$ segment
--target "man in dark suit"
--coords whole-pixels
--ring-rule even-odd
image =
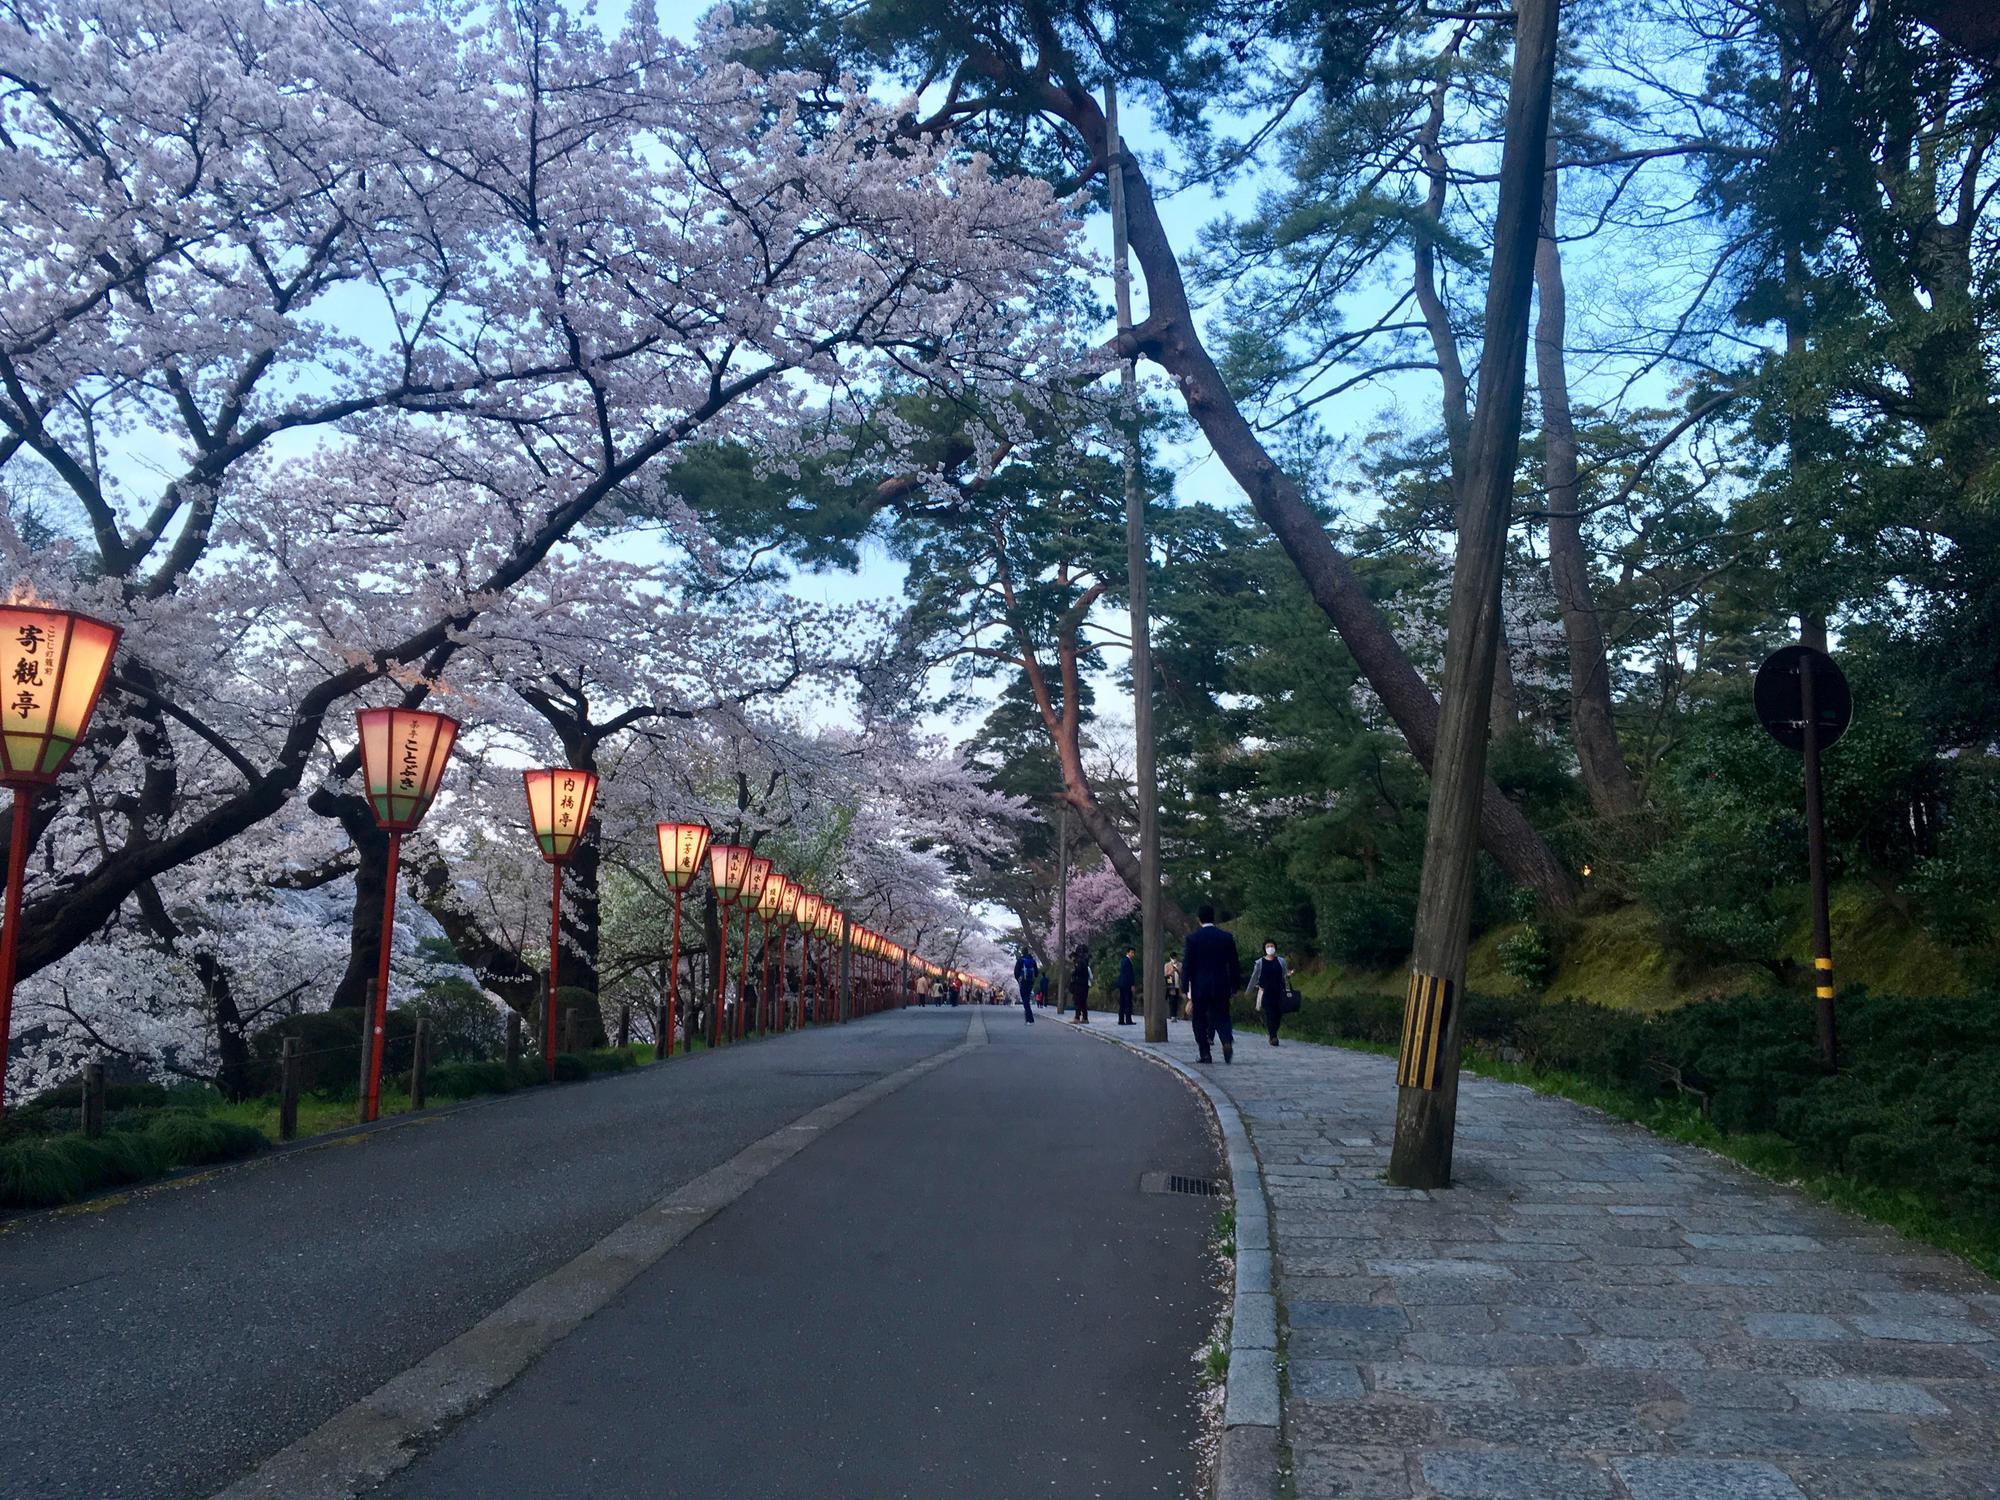
[[[1128,947],[1121,959],[1117,980],[1117,990],[1119,1005],[1118,1025],[1133,1025],[1133,1008],[1136,974],[1134,950]]]
[[[1225,1064],[1233,1061],[1233,1034],[1229,1010],[1234,994],[1241,985],[1240,960],[1233,935],[1215,926],[1213,905],[1203,904],[1198,911],[1199,926],[1185,938],[1181,979],[1191,998],[1196,1041],[1203,1064],[1212,1062],[1211,1050],[1212,1036],[1220,1035]]]

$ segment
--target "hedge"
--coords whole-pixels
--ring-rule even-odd
[[[76,1134],[49,1137],[23,1136],[0,1146],[0,1208],[30,1208],[66,1203],[103,1189],[158,1176],[175,1168],[236,1159],[261,1150],[267,1144],[263,1133],[251,1126],[211,1118],[185,1109],[160,1111],[138,1128],[112,1130],[95,1139]]]
[[[1573,1074],[1641,1100],[1678,1096],[1696,1100],[1715,1127],[1729,1135],[1772,1134],[1790,1143],[1808,1165],[1888,1190],[1915,1191],[1953,1214],[2000,1228],[2000,997],[1898,998],[1856,992],[1838,1002],[1842,1070],[1829,1076],[1819,1066],[1811,1001],[1749,996],[1703,1001],[1649,1016],[1574,1000],[1548,1004],[1529,999],[1469,996],[1463,1022],[1467,1044],[1542,1070]],[[1308,999],[1298,1028],[1303,1035],[1395,1045],[1401,1037],[1402,1001],[1390,995]]]

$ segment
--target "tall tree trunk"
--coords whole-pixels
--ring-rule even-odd
[[[1484,773],[1488,741],[1488,710],[1500,633],[1500,591],[1520,438],[1531,299],[1553,81],[1559,0],[1516,0],[1514,64],[1510,84],[1485,320],[1486,335],[1460,509],[1439,727],[1417,919],[1389,1181],[1398,1186],[1434,1188],[1450,1185],[1466,951],[1469,945],[1482,800],[1491,800]]]
[[[1535,334],[1537,380],[1542,411],[1550,578],[1561,610],[1568,657],[1572,733],[1587,794],[1600,816],[1619,819],[1638,808],[1638,792],[1622,754],[1613,711],[1607,653],[1583,542],[1578,452],[1565,364],[1566,296],[1556,233],[1558,180],[1552,144],[1546,168],[1541,227],[1534,264],[1539,313]]]
[[[494,938],[456,899],[448,866],[433,848],[407,865],[414,898],[440,925],[462,961],[475,970],[482,986],[497,995],[531,1024],[545,976],[525,961],[517,949]]]
[[[1146,278],[1150,312],[1129,342],[1175,377],[1188,408],[1217,455],[1276,537],[1421,765],[1432,769],[1439,737],[1439,705],[1344,556],[1335,548],[1310,505],[1266,449],[1237,405],[1198,334],[1178,263],[1143,171],[1132,153],[1119,158],[1125,177],[1129,240]],[[1576,897],[1573,878],[1519,808],[1488,782],[1478,805],[1480,841],[1512,878],[1533,888],[1553,906],[1568,906]],[[1047,86],[1040,101],[1074,128],[1097,160],[1106,159],[1108,142],[1102,112],[1088,89]]]
[[[307,804],[314,813],[335,818],[356,848],[357,855],[348,962],[328,1008],[361,1007],[369,984],[376,978],[381,948],[383,903],[387,888],[388,836],[379,829],[368,803],[358,795],[322,788],[312,794]]]

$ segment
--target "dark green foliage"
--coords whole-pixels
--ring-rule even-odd
[[[530,1059],[522,1059],[511,1066],[503,1059],[444,1062],[432,1067],[427,1074],[427,1090],[434,1097],[469,1098],[485,1094],[500,1093],[541,1081],[544,1075],[539,1063]]]
[[[168,1090],[155,1082],[108,1082],[105,1086],[105,1103],[108,1114],[129,1109],[155,1107],[167,1104]],[[49,1087],[27,1101],[11,1108],[10,1113],[16,1117],[80,1109],[81,1077]]]
[[[1381,883],[1352,882],[1324,887],[1318,897],[1318,949],[1342,964],[1365,968],[1381,968],[1397,962],[1411,951],[1417,894],[1413,886],[1391,886]]]
[[[1574,1075],[1642,1101],[1694,1097],[1715,1127],[1730,1135],[1771,1134],[1789,1142],[1806,1164],[1888,1190],[1915,1192],[1952,1215],[2000,1229],[2000,994],[1969,999],[1880,997],[1864,994],[1843,995],[1840,1012],[1844,1068],[1830,1077],[1819,1068],[1809,1002],[1748,996],[1698,1003],[1653,1016],[1612,1010],[1579,1000],[1552,1004],[1474,995],[1464,1011],[1468,1042],[1543,1070]],[[1392,995],[1309,999],[1299,1027],[1301,1033],[1394,1046],[1400,1039],[1402,1004]]]
[[[302,1041],[302,1090],[331,1097],[354,1097],[359,1086],[362,1015],[358,1008],[344,1008],[289,1017],[252,1036],[253,1071],[252,1092],[274,1093],[279,1085],[279,1058],[285,1036],[297,1035]],[[383,1076],[387,1077],[409,1072],[416,1013],[392,1008],[385,1016]]]
[[[1540,991],[1547,986],[1555,968],[1554,944],[1548,929],[1540,924],[1530,923],[1500,941],[1498,948],[1498,959],[1503,972],[1530,991]]]
[[[237,1159],[262,1149],[267,1141],[255,1127],[214,1119],[185,1110],[164,1110],[140,1128],[113,1130],[93,1141],[76,1134],[45,1138],[21,1137],[0,1147],[0,1207],[24,1208],[66,1203],[103,1189],[150,1178],[179,1167]]]

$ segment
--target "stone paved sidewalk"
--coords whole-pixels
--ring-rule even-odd
[[[1780,1188],[1721,1159],[1560,1099],[1466,1075],[1461,1088],[1455,1188],[1444,1192],[1390,1189],[1384,1181],[1394,1110],[1393,1059],[1299,1043],[1270,1048],[1262,1035],[1240,1034],[1234,1065],[1201,1069],[1236,1102],[1263,1165],[1286,1333],[1284,1431],[1301,1500],[1802,1500],[1959,1500],[2000,1496],[2000,1286],[1954,1258]],[[1175,1021],[1165,1053],[1192,1063],[1191,1027]],[[1142,1033],[1094,1018],[1092,1026],[1131,1040]]]

